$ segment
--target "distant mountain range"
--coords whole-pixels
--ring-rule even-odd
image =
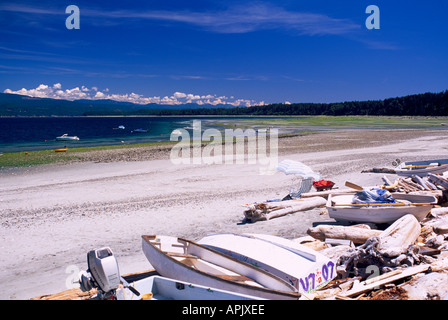
[[[333,116],[346,115],[374,115],[397,116],[448,116],[448,90],[437,93],[427,93],[411,95],[380,100],[338,102],[334,103],[291,103],[285,104],[281,103],[247,107],[235,107],[229,104],[211,105],[186,104],[174,105],[148,104],[144,105],[110,100],[77,100],[73,101],[44,98],[38,98],[14,94],[0,93],[0,116],[81,116],[96,115],[100,116],[113,115],[220,115],[266,115],[281,116],[304,115],[329,115]]]
[[[122,102],[111,100],[76,100],[72,101],[59,99],[44,98],[40,98],[8,93],[0,93],[0,116],[77,116],[101,114],[102,115],[112,115],[131,114],[141,112],[147,112],[165,110],[194,109],[205,108],[233,108],[233,106],[221,104],[215,105],[200,105],[193,103],[174,105],[148,104],[144,105],[126,102]]]

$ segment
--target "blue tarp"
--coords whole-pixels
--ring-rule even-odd
[[[395,203],[396,201],[392,196],[390,192],[386,190],[377,188],[372,188],[374,189],[360,191],[358,192],[354,195],[352,203],[357,204],[382,203]]]

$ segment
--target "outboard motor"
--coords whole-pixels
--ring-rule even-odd
[[[132,287],[120,276],[118,263],[111,249],[107,247],[89,251],[87,255],[88,270],[81,272],[79,281],[81,290],[85,292],[89,291],[95,288],[98,290],[98,299],[114,299],[116,290],[121,283],[139,297],[140,293]]]

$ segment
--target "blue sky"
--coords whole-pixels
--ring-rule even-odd
[[[151,1],[17,1],[0,1],[0,92],[12,92],[44,97],[75,99],[80,98],[98,99],[105,98],[142,103],[223,102],[241,105],[286,102],[334,102],[354,100],[380,99],[424,92],[438,92],[448,89],[448,23],[448,2],[439,0],[421,1],[363,1],[320,1],[283,0],[275,1],[214,1],[210,0],[194,1],[155,0]],[[367,6],[374,4],[380,9],[380,29],[368,30],[365,25]],[[77,5],[80,11],[80,29],[67,29],[65,23],[69,15],[65,12],[68,5]]]

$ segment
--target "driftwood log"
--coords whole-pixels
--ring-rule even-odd
[[[358,191],[357,190],[349,188],[346,189],[332,190],[321,191],[311,192],[301,194],[301,198],[303,199],[304,198],[317,197],[315,196],[323,197],[327,198],[330,194],[333,195],[337,195],[354,194]]]
[[[418,274],[410,281],[402,286],[400,287],[406,292],[407,300],[441,300],[447,295],[448,291],[448,272],[432,272],[427,274],[426,273]]]
[[[432,230],[435,235],[441,235],[448,234],[448,208],[446,207],[443,207],[439,208],[432,208],[430,213],[429,218],[428,218],[421,222],[423,226],[431,228],[431,232]]]
[[[338,239],[349,240],[356,244],[364,244],[367,240],[369,238],[373,236],[378,236],[383,232],[380,230],[373,230],[369,228],[364,228],[352,226],[328,225],[320,225],[316,227],[312,227],[307,230],[307,234],[318,240],[324,241],[327,239]]]
[[[85,300],[89,299],[97,293],[96,289],[89,290],[91,291],[85,292],[81,291],[81,289],[77,288],[73,288],[59,293],[51,294],[40,295],[40,296],[29,299],[32,300]]]
[[[436,185],[440,185],[442,187],[446,189],[448,189],[448,180],[443,177],[439,175],[431,174],[433,173],[428,173],[429,180],[434,184]]]
[[[423,178],[417,175],[413,175],[412,178],[413,181],[418,184],[426,190],[428,191],[432,190],[423,179]]]
[[[432,208],[431,211],[431,216],[434,217],[441,217],[443,216],[448,215],[448,207],[442,207],[440,208]]]
[[[398,186],[402,188],[405,192],[409,192],[421,190],[424,190],[424,188],[418,184],[415,183],[410,180],[405,179],[401,179],[399,180],[398,181]]]
[[[244,212],[244,222],[248,222],[265,221],[274,218],[297,212],[312,209],[318,207],[324,206],[326,203],[326,199],[322,197],[314,197],[305,199],[301,201],[284,201],[288,203],[281,205],[283,201],[279,202],[271,203],[263,203],[250,205]],[[271,206],[276,206],[275,209]]]
[[[397,172],[393,169],[387,168],[371,168],[373,169],[363,170],[362,169],[361,173],[383,173],[390,174],[394,174]]]
[[[383,176],[382,179],[384,182],[385,186],[392,186],[394,185],[389,179],[387,176]]]
[[[421,231],[421,226],[417,219],[413,215],[409,214],[404,216],[397,220],[379,235],[380,244],[378,249],[383,250],[395,248],[406,248],[415,243],[419,236]]]
[[[425,183],[428,187],[430,187],[431,190],[438,190],[437,186],[430,181],[429,182],[429,178],[428,177],[424,177],[423,179]]]
[[[396,221],[379,235],[371,237],[362,245],[352,250],[350,250],[340,257],[337,264],[337,271],[340,277],[344,278],[352,275],[364,277],[369,275],[369,267],[374,266],[384,273],[402,265],[411,266],[423,262],[431,262],[430,258],[419,253],[420,249],[415,243],[420,235],[421,227],[419,223],[413,215],[406,215]]]
[[[346,297],[351,297],[359,295],[363,293],[379,287],[382,285],[396,281],[422,272],[426,272],[430,268],[429,264],[407,268],[398,270],[394,270],[389,272],[382,275],[381,278],[377,277],[368,279],[362,282],[355,286],[350,290],[340,295]],[[379,281],[372,281],[377,280]]]

